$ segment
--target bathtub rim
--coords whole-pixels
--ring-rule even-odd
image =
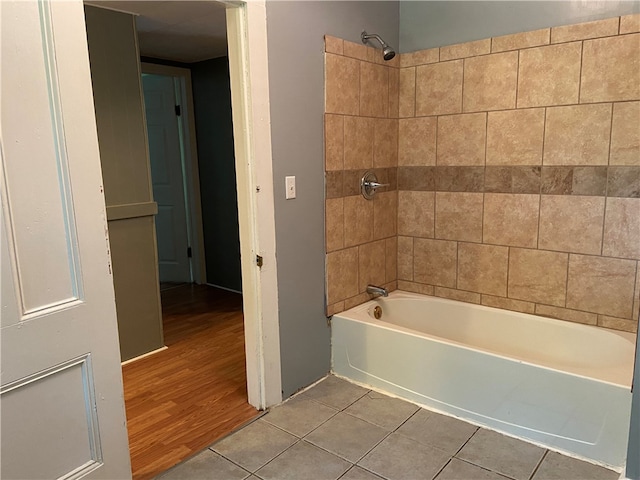
[[[364,303],[338,313],[331,316],[336,317],[364,324],[372,325],[386,330],[400,332],[419,338],[425,338],[443,344],[451,344],[469,351],[477,351],[503,359],[514,362],[528,365],[604,383],[617,387],[631,390],[633,379],[633,363],[634,357],[631,358],[631,372],[628,383],[622,383],[584,374],[574,371],[570,367],[566,369],[556,368],[524,358],[519,358],[480,347],[422,332],[374,318],[366,313],[370,306],[377,305],[378,298],[374,298]],[[635,350],[637,338],[636,334],[611,329],[532,314],[454,300],[446,298],[398,290],[389,293],[388,298],[394,299],[399,298],[410,298],[452,305],[460,305],[489,312],[495,312],[512,314],[516,316],[533,317],[538,321],[554,325],[563,325],[567,324],[574,328],[591,330],[595,328],[601,334],[613,335],[631,342]],[[358,318],[354,316],[347,316],[351,313],[364,313],[365,319]]]

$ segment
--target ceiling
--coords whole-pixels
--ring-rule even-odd
[[[227,55],[227,47],[225,5],[214,1],[177,1],[91,0],[84,3],[109,8],[115,10],[137,14],[136,21],[141,56],[151,57],[187,63],[191,63]]]

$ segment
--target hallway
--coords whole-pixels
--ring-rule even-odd
[[[123,366],[123,376],[130,451],[134,480],[143,480],[151,478],[204,448],[256,416],[258,412],[247,401],[242,304],[242,295],[203,285],[181,285],[161,291],[163,312],[165,350]]]

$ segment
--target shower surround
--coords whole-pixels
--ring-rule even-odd
[[[640,63],[640,15],[631,15],[582,24],[544,29],[403,54],[389,63],[383,61],[381,51],[326,36],[326,73],[325,158],[326,180],[327,314],[333,314],[368,300],[365,287],[369,283],[425,294],[594,325],[635,332],[640,304]],[[357,194],[360,174],[373,167],[380,181],[392,185],[369,202]]]

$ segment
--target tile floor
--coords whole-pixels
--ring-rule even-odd
[[[612,480],[620,478],[616,472],[552,452],[525,442],[420,408],[410,403],[365,389],[330,375],[321,382],[283,404],[272,409],[258,420],[214,444],[194,457],[159,476],[157,480],[289,480],[419,480],[530,480]]]

